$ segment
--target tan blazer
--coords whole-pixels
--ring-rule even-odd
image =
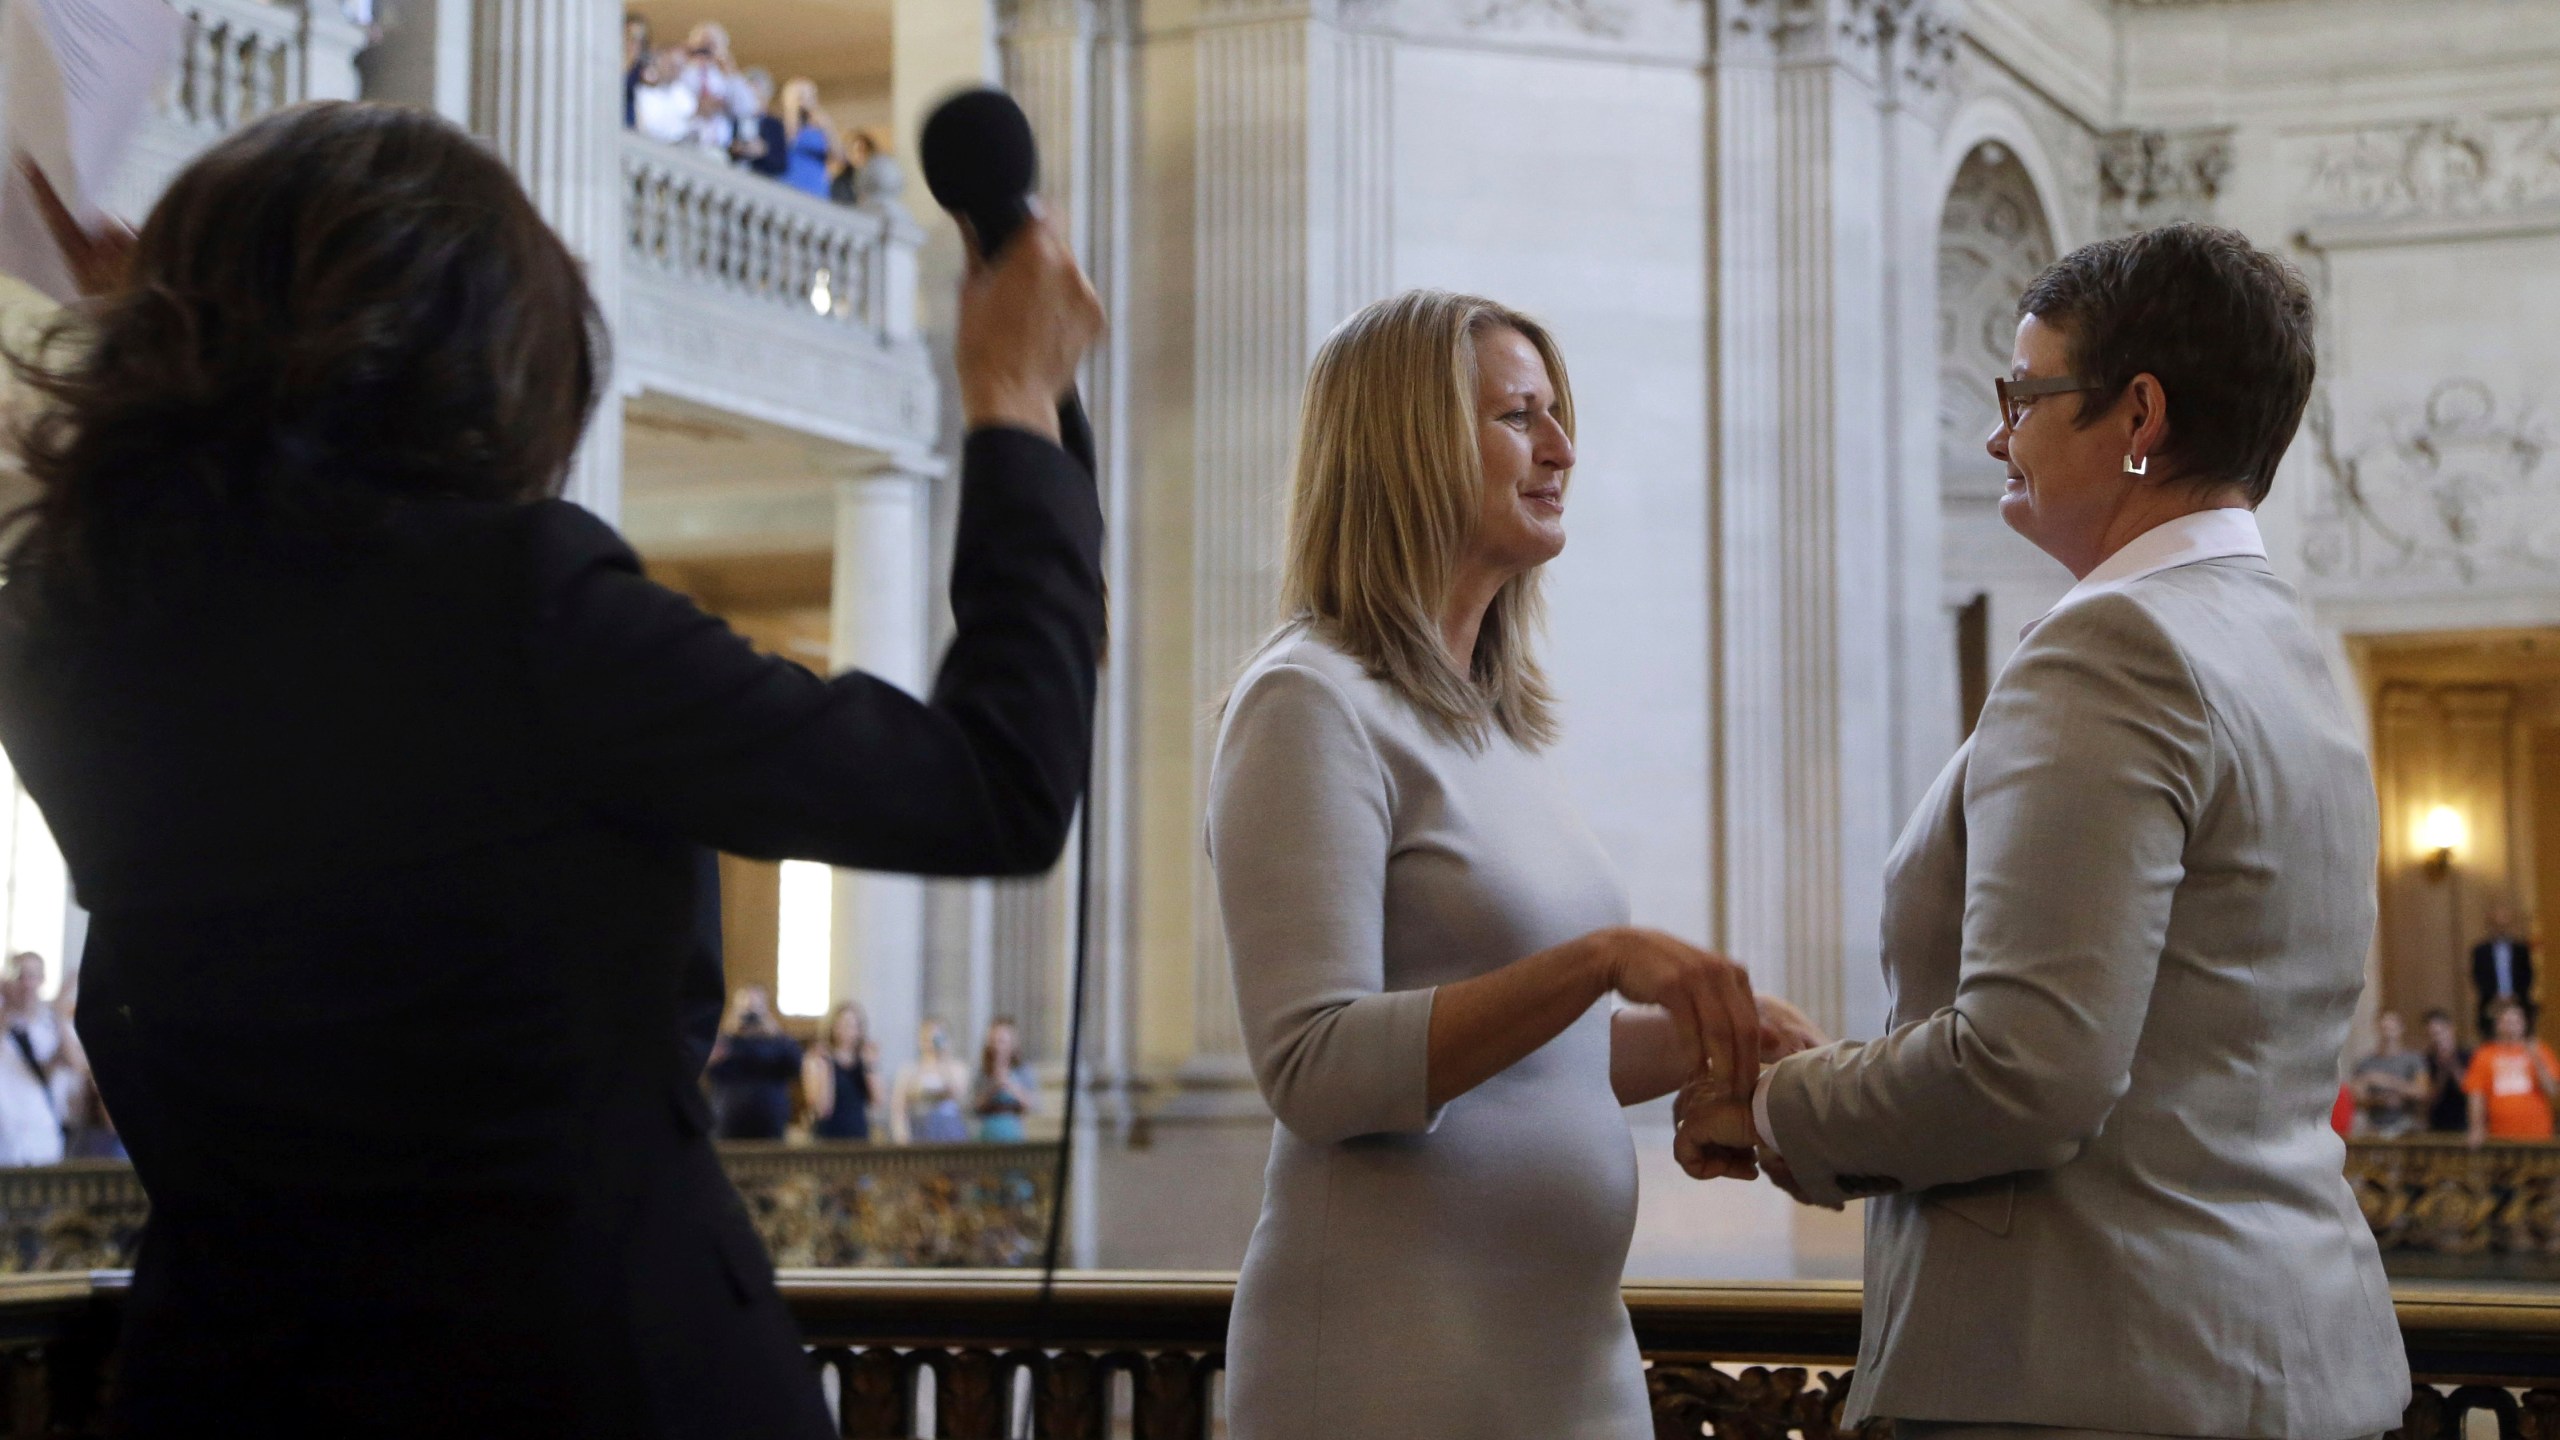
[[[1977,729],[1920,805],[1889,860],[1883,944],[1893,1023],[1885,1038],[1812,1051],[1774,1066],[1765,1098],[1772,1136],[1811,1199],[1876,1194],[1867,1211],[1865,1325],[1848,1418],[2014,1423],[2188,1436],[2340,1440],[2397,1427],[2411,1384],[2377,1248],[2342,1175],[2343,1144],[2327,1123],[2374,924],[2377,812],[2366,755],[2290,590],[2259,558],[2222,558],[2163,570],[2072,602],[2033,628],[1993,688]]]

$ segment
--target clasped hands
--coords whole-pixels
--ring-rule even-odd
[[[1752,1085],[1736,1087],[1705,1066],[1676,1092],[1674,1158],[1694,1180],[1729,1178],[1750,1180],[1763,1173],[1799,1203],[1809,1203],[1785,1163],[1758,1132],[1754,1117]],[[1802,1011],[1775,996],[1755,994],[1753,999],[1758,1018],[1758,1060],[1764,1065],[1828,1042],[1826,1038]]]

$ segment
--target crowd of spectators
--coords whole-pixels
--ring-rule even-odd
[[[990,1022],[974,1072],[959,1056],[942,1021],[928,1018],[920,1027],[916,1057],[886,1082],[863,1008],[851,1002],[839,1004],[821,1026],[816,1043],[804,1047],[784,1031],[762,986],[746,986],[736,992],[705,1072],[721,1139],[780,1140],[803,1127],[815,1141],[867,1141],[883,1137],[896,1144],[1017,1143],[1026,1139],[1024,1119],[1041,1108],[1038,1082],[1020,1054],[1019,1027],[1007,1016]]]
[[[2490,1139],[2549,1140],[2555,1137],[2554,1106],[2560,1104],[2560,1059],[2530,1031],[2524,1005],[2511,999],[2499,1002],[2491,1012],[2489,1034],[2476,1050],[2463,1047],[2453,1016],[2441,1009],[2427,1012],[2425,1048],[2409,1048],[2403,1018],[2386,1011],[2376,1021],[2377,1047],[2353,1066],[2341,1101],[2352,1118],[2351,1133],[2372,1138],[2398,1138],[2430,1132],[2465,1136],[2474,1146]]]
[[[657,47],[645,16],[625,16],[624,125],[663,143],[695,147],[816,197],[847,205],[861,204],[886,185],[894,162],[885,158],[877,135],[836,125],[822,108],[815,81],[799,76],[777,88],[769,71],[736,63],[725,28],[713,21],[695,25],[680,46]]]

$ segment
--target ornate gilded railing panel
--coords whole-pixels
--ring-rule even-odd
[[[1044,1242],[1057,1150],[1053,1144],[882,1147],[730,1142],[720,1146],[725,1169],[745,1200],[771,1256],[784,1267],[1006,1267],[1035,1263]],[[133,1263],[149,1204],[130,1167],[120,1162],[84,1161],[45,1167],[0,1170],[0,1274],[127,1268]]]
[[[1009,1267],[1036,1263],[1044,1245],[1057,1152],[1052,1144],[881,1147],[729,1143],[722,1145],[722,1159],[776,1264],[785,1267]]]
[[[2560,1278],[2560,1144],[2492,1141],[2474,1151],[2456,1137],[2350,1141],[2346,1175],[2388,1261],[2404,1262],[2411,1257],[2482,1262],[2474,1268]]]

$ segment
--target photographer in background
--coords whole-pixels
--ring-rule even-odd
[[[711,1088],[718,1137],[729,1140],[773,1140],[782,1138],[792,1115],[792,1085],[799,1075],[802,1047],[779,1029],[768,992],[762,986],[741,986],[733,1000],[731,1017],[714,1049],[705,1075]]]

